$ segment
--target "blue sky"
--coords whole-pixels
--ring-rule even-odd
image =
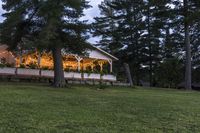
[[[85,12],[86,16],[82,18],[85,19],[90,21],[90,22],[94,21],[93,18],[100,15],[100,13],[98,7],[98,5],[104,0],[88,0],[90,1],[90,5],[92,5],[92,8],[86,10]],[[97,37],[93,38],[95,37],[91,37],[88,41],[91,43],[95,44],[97,40],[98,42],[99,38]]]
[[[85,11],[86,16],[84,18],[88,19],[89,21],[93,21],[93,18],[97,16],[99,16],[99,12],[98,5],[104,0],[87,0],[90,1],[90,5],[92,5],[92,8],[90,8],[86,10]]]
[[[2,1],[0,1],[0,13],[2,14],[3,13],[2,6]],[[2,17],[0,15],[0,21],[2,21]]]
[[[91,23],[93,20],[93,18],[100,15],[98,7],[98,3],[99,4],[104,0],[87,0],[90,1],[90,5],[92,5],[92,8],[85,10],[85,12],[86,16],[82,18],[85,20],[89,20]],[[92,43],[94,43],[99,39],[97,38],[90,38],[88,41]],[[0,12],[2,15],[3,12],[2,7],[1,4],[2,6],[2,1],[0,1]],[[1,16],[0,19],[1,22],[3,20]]]

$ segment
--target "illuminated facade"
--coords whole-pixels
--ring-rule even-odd
[[[119,60],[117,58],[102,50],[94,46],[91,50],[87,50],[87,56],[81,56],[73,54],[63,54],[63,67],[65,71],[77,71],[94,72],[98,73],[99,72],[103,72],[112,73],[113,71],[113,61]],[[1,63],[5,63],[12,64],[16,67],[21,67],[33,69],[39,68],[42,69],[49,70],[53,69],[53,58],[51,53],[47,53],[43,52],[42,53],[36,52],[28,53],[20,55],[21,56],[17,55],[16,56],[6,50],[7,46],[5,45],[1,45],[0,48],[0,58]]]

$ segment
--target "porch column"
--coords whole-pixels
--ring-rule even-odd
[[[93,73],[94,71],[94,64],[92,62],[91,67]]]
[[[19,58],[19,65],[23,64],[22,63],[22,55],[20,53]]]
[[[108,61],[110,65],[110,71],[112,74],[113,70],[113,64],[112,60],[108,60]]]
[[[75,57],[78,62],[78,71],[82,70],[81,69],[81,61],[84,59],[78,56],[75,56]]]
[[[80,64],[81,60],[78,60],[78,71],[82,70],[81,69]]]
[[[38,66],[40,69],[41,63],[41,53],[38,53]]]
[[[102,73],[103,69],[103,62],[100,62],[99,66],[100,64],[100,70]]]

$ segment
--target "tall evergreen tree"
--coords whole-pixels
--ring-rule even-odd
[[[88,2],[85,0],[24,0],[2,0],[3,4],[3,9],[7,11],[3,16],[5,17],[5,21],[1,25],[1,30],[0,28],[1,36],[1,43],[7,44],[11,50],[15,50],[21,44],[25,43],[24,39],[25,40],[32,42],[30,47],[39,48],[43,50],[48,50],[53,53],[54,67],[54,71],[55,75],[54,80],[54,87],[61,87],[65,85],[65,82],[63,69],[62,54],[61,50],[64,49],[68,52],[83,53],[83,52],[87,45],[85,42],[86,37],[82,34],[86,32],[87,26],[84,21],[80,21],[80,17],[84,16],[83,11],[85,8],[89,8]]]
[[[192,88],[192,72],[191,74],[192,69],[191,58],[191,53],[190,38],[190,29],[189,14],[189,7],[188,7],[189,5],[188,0],[184,0],[183,3],[184,13],[183,11],[184,17],[184,25],[185,39],[186,55],[186,65],[185,80],[185,88],[191,90]]]
[[[97,45],[101,46],[104,50],[105,49],[112,54],[115,55],[117,54],[123,46],[120,39],[121,38],[121,34],[119,30],[118,29],[118,25],[116,21],[115,15],[116,11],[114,9],[111,5],[111,3],[115,0],[105,0],[99,5],[100,13],[101,13],[101,17],[98,17],[94,18],[96,22],[94,24],[93,22],[93,27],[94,33],[93,31],[93,36],[100,36],[101,38]]]
[[[197,0],[185,0],[181,1],[177,0],[171,0],[171,2],[174,6],[175,7],[171,10],[174,10],[174,14],[176,15],[176,18],[172,21],[176,24],[177,30],[174,32],[178,31],[179,33],[179,35],[184,35],[184,41],[185,47],[184,45],[185,57],[185,88],[189,90],[193,89],[192,88],[192,55],[191,50],[193,46],[192,41],[191,43],[192,30],[195,25],[196,25],[196,21],[199,20],[199,9],[200,11],[199,5],[199,1]]]
[[[123,60],[124,62],[128,62],[131,67],[132,73],[134,77],[136,83],[139,84],[139,79],[140,75],[139,74],[141,69],[142,59],[145,54],[139,54],[143,52],[140,51],[145,51],[144,46],[140,37],[143,32],[142,33],[142,28],[144,25],[142,21],[143,16],[141,7],[143,3],[143,1],[141,0],[137,1],[125,0],[127,1],[121,0],[116,0],[118,1],[113,0],[112,2],[107,2],[106,0],[99,6],[102,14],[102,16],[95,19],[96,21],[94,25],[95,27],[95,34],[93,35],[101,36],[102,34],[102,40],[101,38],[100,44],[102,44],[101,42],[109,42],[105,45],[111,49],[110,51],[114,50],[116,55],[117,56]],[[112,13],[111,15],[109,14]]]
[[[177,59],[182,63],[183,59],[186,63],[186,72],[185,76],[186,80],[186,88],[191,89],[191,68],[192,70],[191,61],[191,57],[198,61],[199,39],[199,31],[198,33],[199,25],[199,9],[200,2],[197,0],[186,0],[182,1],[178,0],[164,0],[160,1],[150,0],[140,0],[136,1],[130,0],[114,0],[107,3],[103,2],[100,7],[102,13],[101,17],[96,18],[95,26],[95,35],[102,36],[101,42],[107,42],[106,45],[110,51],[121,48],[118,52],[117,56],[123,60],[129,62],[132,69],[132,73],[138,84],[142,73],[142,69],[148,68],[149,72],[149,80],[151,85],[153,85],[155,70],[157,70],[157,66],[160,66],[164,60],[172,59]],[[191,50],[196,51],[195,55],[191,54]],[[116,43],[116,39],[121,43]]]
[[[122,0],[120,1],[113,2],[112,6],[115,10],[117,13],[116,17],[118,20],[118,26],[119,24],[118,30],[122,32],[121,37],[121,42],[126,46],[123,50],[123,57],[124,61],[128,62],[131,67],[132,73],[135,80],[135,82],[138,86],[140,83],[141,75],[142,71],[142,67],[140,67],[144,64],[146,56],[145,53],[146,49],[142,38],[141,37],[144,32],[143,28],[144,28],[143,18],[142,9],[142,5],[144,4],[142,0],[137,1],[133,1],[129,0],[125,1]]]

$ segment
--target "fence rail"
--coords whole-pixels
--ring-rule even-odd
[[[0,75],[7,75],[14,76],[35,77],[41,77],[50,78],[54,78],[54,71],[52,70],[33,69],[19,68],[11,68],[3,67],[5,68],[0,68]],[[110,81],[114,82],[118,80],[117,79],[115,75],[108,74],[104,75],[101,76],[100,74],[92,73],[86,73],[70,72],[64,72],[64,77],[67,79],[75,79],[92,80],[97,80]]]

